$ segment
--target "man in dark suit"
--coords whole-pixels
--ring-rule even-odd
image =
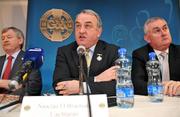
[[[85,73],[87,77],[88,85],[92,94],[106,94],[109,96],[114,96],[115,94],[115,87],[116,81],[113,79],[116,79],[116,66],[113,66],[114,61],[118,58],[118,47],[114,45],[106,43],[106,42],[99,40],[102,30],[102,23],[100,18],[98,14],[95,12],[91,10],[82,10],[77,16],[75,22],[75,34],[76,42],[74,42],[66,46],[65,46],[58,48],[57,56],[56,58],[56,62],[53,79],[53,86],[57,94],[68,95],[73,94],[77,94],[80,92],[79,87],[79,58],[76,50],[79,45],[83,45],[90,53],[91,63],[90,61],[90,66],[88,67],[87,59],[84,55],[83,57],[83,62]]]
[[[132,67],[132,79],[134,86],[135,90],[135,94],[146,95],[147,95],[147,87],[148,77],[145,65],[148,60],[149,60],[148,53],[151,52],[155,52],[157,56],[157,58],[160,62],[160,59],[161,53],[165,53],[167,56],[167,66],[164,67],[161,72],[162,74],[162,79],[164,86],[164,93],[171,96],[176,95],[175,90],[178,88],[175,88],[176,86],[177,81],[180,81],[180,71],[179,73],[180,65],[180,47],[179,45],[175,45],[171,43],[172,41],[171,35],[166,21],[162,18],[158,17],[152,17],[145,22],[144,27],[144,34],[145,32],[144,38],[148,43],[148,44],[144,46],[133,51],[133,55],[132,56],[133,60]],[[167,69],[166,70],[163,74],[163,69]]]
[[[7,27],[2,30],[2,45],[4,52],[5,50],[5,55],[1,56],[0,57],[0,77],[1,75],[0,84],[0,93],[7,93],[19,95],[21,92],[22,94],[22,89],[20,86],[18,90],[14,91],[9,91],[9,89],[8,84],[14,79],[16,75],[18,70],[22,67],[24,54],[25,53],[22,49],[24,41],[24,36],[21,30],[20,30],[15,27]],[[27,95],[40,95],[41,93],[42,86],[41,75],[40,71],[37,68],[36,70],[32,70],[28,77],[27,91]],[[10,74],[9,72],[7,78],[5,78],[6,67],[8,64],[8,60],[6,59],[10,56],[12,56],[11,67]]]

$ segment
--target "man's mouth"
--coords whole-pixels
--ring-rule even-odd
[[[11,44],[7,43],[4,43],[3,46],[9,46]]]
[[[161,40],[165,41],[169,39],[168,37],[161,38],[163,39]]]
[[[79,39],[83,40],[87,38],[84,36],[79,36]]]

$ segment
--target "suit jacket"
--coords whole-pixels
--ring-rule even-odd
[[[42,84],[41,74],[39,70],[37,69],[33,69],[35,70],[32,70],[28,77],[27,91],[28,95],[39,95],[41,94]],[[20,51],[14,63],[10,74],[9,79],[12,80],[14,79],[15,81],[15,77],[18,70],[20,70],[23,63],[24,51]],[[1,56],[0,59],[0,76],[2,72],[3,65],[5,61],[6,56],[4,55],[5,56]],[[10,93],[18,95],[21,95],[19,94],[23,91],[22,90],[23,89],[18,90],[14,92],[8,92]],[[2,88],[0,89],[1,91],[2,89]]]
[[[148,44],[138,49],[133,51],[132,58],[133,58],[132,69],[132,79],[135,91],[135,94],[146,95],[147,95],[147,87],[148,77],[145,65],[148,60],[149,60],[148,53],[150,52],[154,52],[153,48]],[[179,73],[180,65],[180,46],[178,45],[171,44],[169,48],[169,64],[170,76],[170,80],[179,81],[180,81],[180,71]]]
[[[89,77],[87,77],[87,78],[91,91],[92,94],[106,94],[109,96],[115,95],[115,89],[116,81],[100,82],[101,83],[94,82],[94,76],[96,76],[112,66],[113,66],[114,62],[118,57],[118,47],[114,45],[108,44],[106,42],[102,41],[99,40],[95,48],[93,56],[91,62],[89,73]],[[57,83],[62,81],[75,80],[79,80],[79,57],[76,50],[78,46],[76,42],[74,42],[70,44],[69,45],[58,48],[57,56],[56,58],[56,62],[53,79],[53,87],[55,88]],[[83,62],[85,73],[87,73],[87,67],[85,59],[85,57],[83,57]],[[98,61],[97,58],[99,56],[103,57],[102,58],[102,60]],[[55,92],[58,94],[58,91]]]

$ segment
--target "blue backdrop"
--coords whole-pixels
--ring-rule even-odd
[[[45,92],[52,89],[52,79],[57,49],[59,47],[68,44],[74,40],[74,33],[66,40],[62,42],[54,42],[50,41],[45,37],[43,35],[40,30],[40,19],[43,14],[48,10],[55,8],[56,9],[62,9],[68,13],[74,20],[77,13],[78,13],[83,9],[92,9],[96,11],[101,16],[103,24],[103,31],[101,39],[114,44],[127,48],[130,55],[131,55],[132,51],[137,48],[145,44],[143,37],[143,25],[145,20],[150,17],[155,16],[159,16],[164,18],[168,21],[171,32],[173,38],[173,42],[180,45],[180,5],[179,0],[148,0],[150,1],[144,0],[71,0],[28,0],[28,12],[27,33],[27,37],[26,48],[35,47],[42,47],[45,51],[45,60],[43,65],[41,69],[43,80],[43,92]]]

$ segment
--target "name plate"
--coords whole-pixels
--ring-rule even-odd
[[[23,99],[23,104],[22,102],[20,117],[89,117],[89,112],[88,99],[86,95],[75,95],[71,96],[25,96]],[[102,94],[103,95],[90,95],[90,100],[92,117],[107,117],[109,116],[108,109],[107,100],[107,96]]]

